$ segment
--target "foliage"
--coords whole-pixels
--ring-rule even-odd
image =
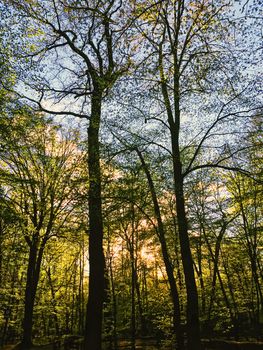
[[[79,1],[1,0],[0,8],[3,15],[0,21],[0,329],[2,343],[18,341],[24,330],[27,305],[31,303],[33,338],[40,342],[50,342],[73,334],[88,335],[84,319],[92,320],[93,314],[86,309],[88,294],[93,296],[92,308],[103,301],[103,338],[110,349],[117,348],[118,338],[130,338],[134,350],[136,337],[153,336],[163,343],[176,345],[180,335],[187,336],[187,350],[194,349],[190,334],[196,329],[195,337],[199,341],[199,325],[202,337],[261,337],[263,320],[262,211],[262,104],[258,89],[260,80],[259,53],[261,48],[258,3],[250,1],[232,4],[225,1],[143,0]],[[92,284],[98,276],[104,277],[97,291]]]

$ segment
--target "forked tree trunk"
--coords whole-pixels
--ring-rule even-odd
[[[174,78],[173,101],[173,107],[172,107],[169,96],[168,89],[164,72],[163,61],[162,43],[159,48],[159,69],[161,81],[161,87],[163,99],[166,110],[170,133],[172,149],[173,165],[174,191],[176,198],[176,210],[181,254],[186,287],[187,299],[187,326],[186,330],[187,336],[187,350],[201,350],[201,345],[200,332],[199,315],[198,296],[194,272],[193,262],[188,233],[188,228],[185,204],[184,193],[183,174],[182,169],[180,148],[179,144],[180,128],[180,89],[178,64],[176,55],[174,52]]]

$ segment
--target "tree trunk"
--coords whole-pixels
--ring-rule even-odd
[[[215,252],[213,253],[211,245],[209,242],[204,225],[201,222],[201,226],[205,241],[208,247],[209,252],[214,265],[213,268],[212,281],[210,298],[209,302],[208,313],[207,312],[208,318],[208,323],[209,321],[210,323],[213,306],[215,300],[216,282],[219,260],[220,249],[222,240],[227,227],[227,225],[224,221],[223,224],[220,230],[219,234],[216,238],[215,248]]]
[[[39,251],[37,247],[37,242],[33,239],[30,245],[29,260],[28,262],[27,275],[25,298],[24,316],[23,323],[23,333],[21,345],[21,349],[28,350],[32,345],[32,339],[33,317],[33,312],[35,299],[39,277],[44,247],[45,243],[43,243],[39,249]]]
[[[200,350],[201,348],[199,317],[198,296],[194,272],[192,256],[188,234],[188,227],[185,206],[184,191],[183,176],[179,143],[180,125],[180,96],[179,73],[176,54],[174,54],[174,80],[173,101],[174,107],[172,109],[165,77],[163,65],[163,61],[162,44],[159,49],[159,69],[160,73],[162,94],[167,115],[167,120],[169,125],[172,149],[173,165],[174,190],[176,198],[176,210],[181,254],[186,286],[187,298],[187,350]]]
[[[150,172],[141,152],[137,149],[137,153],[141,161],[145,174],[147,178],[150,191],[154,207],[155,219],[156,217],[158,228],[158,235],[161,246],[162,254],[168,279],[170,289],[171,297],[173,304],[173,321],[174,331],[176,335],[177,346],[180,350],[184,350],[184,344],[183,333],[181,323],[180,302],[172,265],[170,259],[166,242],[164,225],[162,220],[161,213],[155,189],[153,181]]]
[[[0,288],[2,288],[3,272],[3,250],[2,246],[4,237],[3,222],[2,218],[0,216]]]
[[[114,349],[117,349],[117,300],[115,288],[115,283],[113,273],[112,261],[112,257],[110,257],[109,266],[109,273],[111,289],[112,305],[112,310],[113,332],[112,337]]]
[[[56,332],[56,336],[59,336],[60,332],[59,322],[57,314],[57,308],[56,297],[54,288],[52,280],[50,266],[47,271],[48,282],[50,287],[51,294],[52,300],[51,299],[51,304],[53,308],[53,316]]]
[[[79,267],[79,279],[78,298],[78,328],[79,334],[83,335],[84,333],[84,242],[85,241],[81,242],[80,253],[79,262],[80,260]]]
[[[84,345],[84,350],[101,350],[102,334],[103,305],[105,285],[105,280],[104,276],[105,268],[105,262],[103,250],[103,231],[102,212],[101,189],[100,151],[99,140],[99,132],[101,112],[101,107],[102,93],[94,91],[91,101],[91,115],[88,130],[88,153],[89,187],[88,197],[89,211],[89,293],[87,306],[86,327]]]
[[[208,317],[208,321],[210,321],[211,317],[212,308],[214,300],[210,299],[215,297],[216,277],[217,277],[219,282],[224,301],[227,308],[229,312],[230,318],[233,325],[235,327],[236,322],[234,314],[229,300],[224,286],[223,280],[220,273],[219,266],[219,260],[220,248],[224,233],[228,224],[224,222],[219,234],[217,237],[216,242],[215,252],[214,254],[212,248],[205,231],[204,226],[203,229],[204,236],[210,255],[210,256],[213,262],[213,272],[212,289],[210,298],[209,312]]]
[[[188,234],[187,222],[185,208],[182,173],[181,172],[181,163],[177,161],[174,161],[174,180],[175,184],[176,206],[180,244],[184,274],[185,278],[187,297],[187,346],[188,350],[197,350],[201,349],[199,321],[198,295],[194,273],[193,263]]]
[[[132,203],[132,219],[131,217],[132,223],[132,233],[130,245],[131,270],[132,274],[131,287],[131,350],[135,350],[136,334],[136,302],[135,298],[136,284],[136,273],[135,252],[135,215],[134,206]],[[133,190],[132,192],[132,200],[133,198]]]
[[[135,281],[137,300],[138,304],[138,308],[140,323],[140,335],[143,336],[147,335],[146,321],[144,315],[142,303],[141,293],[140,289],[140,285],[137,270],[137,266],[135,269]]]

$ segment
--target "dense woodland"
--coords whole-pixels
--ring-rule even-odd
[[[259,0],[240,1],[212,0],[0,0],[0,312],[0,348],[7,349],[7,344],[16,344],[16,349],[30,350],[33,345],[50,344],[49,349],[115,350],[119,348],[135,350],[139,338],[154,349],[199,350],[216,346],[215,338],[221,349],[252,349],[252,341],[259,350],[263,335],[262,134],[262,97],[259,92],[262,81],[262,20]]]

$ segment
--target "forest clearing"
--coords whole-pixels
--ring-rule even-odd
[[[5,350],[137,350],[244,350],[263,349],[263,226],[262,29],[261,0],[0,0],[0,349]]]

